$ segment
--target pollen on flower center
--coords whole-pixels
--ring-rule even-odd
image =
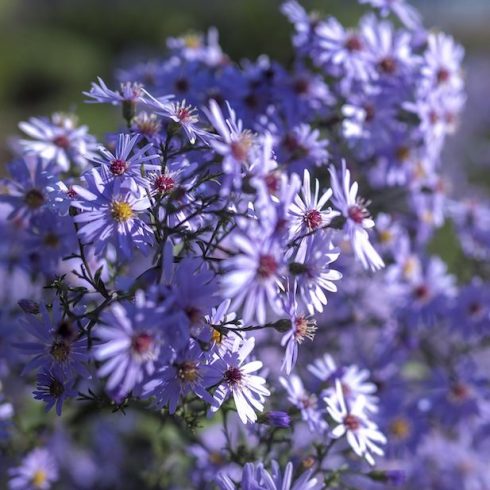
[[[37,469],[39,470],[36,470],[32,477],[32,478],[31,482],[34,488],[42,488],[45,484],[47,480],[47,476],[46,472],[42,469]]]
[[[318,228],[322,223],[322,218],[321,214],[318,210],[314,209],[308,211],[307,212],[304,216],[304,222],[306,223],[307,227],[313,230]]]
[[[125,160],[119,159],[115,159],[111,161],[110,166],[110,170],[112,174],[117,175],[123,175],[126,171],[128,168],[128,164]]]
[[[267,254],[265,255],[261,255],[259,259],[259,266],[257,272],[259,276],[263,278],[267,278],[275,274],[278,266],[277,262],[273,256]]]
[[[347,429],[351,431],[355,431],[359,429],[361,424],[360,423],[359,418],[351,414],[349,414],[344,418],[343,422]]]
[[[395,418],[390,425],[390,430],[393,435],[398,439],[406,439],[410,434],[410,428],[409,424],[407,420],[403,418]]]
[[[25,202],[29,208],[34,209],[40,208],[43,204],[44,204],[45,200],[43,193],[37,189],[31,189],[25,194],[24,199]]]
[[[242,379],[242,374],[239,368],[237,367],[230,367],[224,374],[224,380],[230,385],[237,385]]]
[[[188,361],[179,365],[178,369],[177,374],[180,380],[187,382],[192,383],[197,381],[199,377],[199,371],[195,362]]]
[[[409,159],[410,155],[410,148],[406,146],[401,146],[396,149],[396,157],[401,163],[405,162]]]
[[[173,190],[175,185],[175,182],[173,178],[167,175],[160,175],[155,178],[154,182],[154,186],[155,190],[163,194],[167,193]]]
[[[44,236],[43,243],[48,247],[53,248],[57,248],[60,243],[60,239],[59,236],[53,233],[48,233]]]
[[[354,205],[348,208],[348,215],[350,219],[351,219],[356,223],[361,224],[365,218],[367,218],[368,214],[367,210],[363,207],[358,205]]]
[[[122,222],[131,219],[133,215],[133,211],[129,203],[122,201],[116,201],[112,203],[111,213],[113,218],[117,221]]]
[[[380,61],[378,65],[380,70],[385,73],[390,75],[394,73],[396,70],[396,62],[394,58],[390,57],[385,57]]]

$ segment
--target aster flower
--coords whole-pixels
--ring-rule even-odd
[[[230,477],[224,472],[220,472],[217,477],[216,482],[221,490],[236,490],[239,488],[246,490],[258,489],[275,490],[321,490],[324,486],[323,482],[319,479],[313,476],[313,470],[310,469],[301,474],[298,478],[293,481],[293,464],[288,461],[283,474],[277,461],[273,460],[271,463],[271,472],[269,473],[264,467],[263,463],[248,463],[244,466],[241,478],[241,484],[235,484]]]
[[[127,302],[113,304],[110,309],[102,315],[101,320],[104,325],[98,326],[95,331],[99,342],[95,347],[93,355],[96,360],[102,363],[97,376],[104,377],[108,376],[106,387],[109,392],[116,393],[118,397],[123,397],[154,373],[159,360],[170,359],[172,354],[166,343],[162,326],[162,308],[155,308],[153,303],[147,302],[143,292],[139,290],[135,296],[134,304]]]
[[[96,145],[96,139],[89,134],[87,126],[77,126],[76,118],[72,115],[66,115],[59,113],[54,113],[51,118],[32,117],[26,122],[19,123],[19,128],[33,140],[21,139],[19,142],[24,152],[36,155],[50,163],[56,168],[65,172],[69,171],[72,163],[82,168],[86,166],[87,162],[93,155]]]
[[[341,181],[338,177],[334,167],[330,165],[331,185],[333,192],[333,204],[342,214],[347,219],[344,228],[351,241],[354,253],[366,269],[376,270],[384,267],[384,262],[369,241],[369,236],[366,230],[374,227],[374,221],[370,218],[366,203],[357,195],[358,191],[358,185],[356,181],[351,184],[350,172],[346,167],[345,159],[342,164]]]
[[[119,90],[115,91],[109,88],[101,78],[97,76],[97,82],[92,82],[90,92],[83,92],[83,94],[94,100],[88,100],[89,103],[108,103],[114,105],[119,105],[125,103],[129,103],[133,104],[145,102],[145,93],[142,84],[129,82],[121,83]]]
[[[227,105],[228,117],[225,117],[218,104],[215,100],[211,100],[209,104],[209,109],[203,109],[209,120],[218,133],[219,138],[210,139],[209,143],[214,150],[219,154],[223,156],[222,168],[226,176],[225,182],[223,184],[225,190],[232,186],[237,189],[241,186],[241,182],[244,171],[248,168],[250,155],[254,144],[254,136],[249,130],[243,129],[243,125],[229,105]]]
[[[0,202],[8,203],[11,207],[11,211],[7,218],[11,219],[24,218],[29,218],[39,213],[47,205],[47,188],[52,178],[50,165],[46,166],[41,159],[33,155],[26,155],[23,159],[15,161],[8,167],[13,180],[2,180],[4,188],[0,194]]]
[[[178,353],[174,361],[169,365],[156,372],[153,379],[146,384],[143,388],[143,395],[149,397],[155,397],[156,401],[156,406],[160,408],[168,405],[169,413],[173,414],[177,408],[179,401],[191,392],[211,405],[214,403],[213,397],[207,392],[206,387],[211,385],[207,378],[206,356],[197,343],[191,340],[185,349]]]
[[[64,378],[66,377],[58,370],[54,369],[42,369],[37,376],[37,384],[36,389],[33,393],[35,399],[44,401],[46,404],[46,411],[48,411],[54,406],[56,406],[56,412],[59,417],[62,412],[62,408],[64,401],[68,398],[77,396],[77,392],[72,388],[73,384],[73,380]]]
[[[147,154],[154,146],[150,143],[141,148],[136,146],[140,139],[140,135],[119,134],[116,146],[114,153],[103,147],[99,148],[100,157],[95,157],[91,160],[101,166],[101,174],[105,180],[110,180],[119,178],[130,179],[139,184],[145,183],[144,172],[159,170],[160,166],[157,155],[153,154]]]
[[[286,378],[280,376],[279,380],[280,384],[284,387],[288,394],[288,401],[300,410],[302,419],[309,427],[310,431],[318,433],[323,433],[327,427],[327,424],[322,415],[316,395],[310,393],[305,389],[300,377],[296,375],[291,375]]]
[[[377,391],[376,385],[368,381],[370,374],[368,370],[364,369],[359,369],[357,365],[352,365],[344,367],[337,367],[333,359],[328,353],[322,357],[317,359],[311,364],[307,366],[308,371],[321,381],[329,386],[322,391],[322,396],[327,397],[335,396],[336,384],[336,380],[340,381],[344,397],[347,403],[354,403],[359,396],[365,397],[365,409],[374,412],[378,412],[378,398],[372,395]]]
[[[366,400],[362,395],[357,397],[353,403],[348,405],[344,397],[341,382],[336,380],[336,387],[335,394],[324,399],[327,406],[327,411],[337,425],[331,432],[332,437],[337,439],[345,435],[350,446],[357,455],[366,459],[369,464],[374,465],[374,460],[372,453],[383,456],[384,452],[378,445],[386,443],[386,438],[379,430],[375,423],[368,419],[365,411],[366,405]]]
[[[254,423],[258,420],[256,411],[261,412],[264,407],[265,397],[271,394],[265,386],[265,379],[253,373],[262,368],[262,362],[257,360],[249,362],[245,361],[250,355],[255,345],[255,339],[252,337],[243,341],[239,338],[235,339],[232,349],[216,359],[210,366],[215,373],[210,375],[210,382],[214,379],[221,379],[221,382],[214,392],[215,405],[210,408],[214,413],[232,394],[240,420],[245,424],[249,422]]]
[[[305,169],[301,194],[296,196],[293,203],[291,204],[289,212],[292,217],[291,229],[293,237],[297,237],[321,228],[326,226],[331,222],[334,217],[341,214],[329,208],[324,209],[328,201],[332,195],[332,189],[327,189],[320,198],[319,193],[319,181],[315,178],[315,188],[314,192],[311,190],[309,170]]]
[[[233,299],[231,309],[236,310],[243,305],[243,319],[246,324],[256,319],[260,324],[265,324],[267,313],[267,307],[271,307],[275,312],[281,312],[278,296],[281,286],[281,276],[284,260],[281,254],[281,248],[275,239],[267,237],[260,229],[255,230],[249,229],[247,234],[238,230],[233,236],[232,241],[238,253],[223,262],[223,268],[225,272],[222,281],[223,296]]]
[[[20,466],[9,470],[9,477],[10,475],[9,486],[9,490],[47,490],[51,488],[52,484],[58,480],[58,465],[48,449],[42,448],[36,448],[26,455]]]
[[[109,245],[113,245],[122,259],[130,259],[135,248],[146,252],[155,239],[152,230],[138,215],[150,207],[150,200],[140,192],[136,194],[122,186],[120,181],[104,182],[99,173],[95,170],[84,175],[88,187],[73,186],[78,198],[71,204],[82,211],[74,217],[75,223],[80,224],[79,235],[85,244],[93,243],[94,251],[97,256],[102,256]]]
[[[323,231],[319,231],[313,235],[306,238],[300,245],[294,258],[294,262],[290,262],[289,267],[289,271],[294,280],[300,304],[306,308],[312,316],[315,311],[322,312],[324,307],[327,303],[327,298],[324,291],[337,292],[337,287],[334,282],[342,278],[342,274],[338,271],[330,268],[330,264],[339,258],[339,250],[333,247],[331,240],[331,233]]]
[[[18,348],[25,353],[34,356],[24,367],[23,374],[39,367],[44,367],[48,369],[58,369],[64,374],[76,373],[86,376],[88,371],[86,365],[88,360],[87,341],[86,337],[80,336],[80,329],[70,318],[65,316],[58,302],[54,302],[50,311],[41,303],[39,315],[28,315],[22,320],[22,325],[27,333],[34,338],[17,343]]]

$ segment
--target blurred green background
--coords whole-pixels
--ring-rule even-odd
[[[291,31],[288,23],[278,11],[280,0],[10,0],[0,0],[0,152],[0,161],[4,162],[8,159],[7,140],[10,135],[17,134],[17,122],[30,116],[48,114],[56,110],[76,110],[83,122],[88,124],[96,135],[110,128],[113,115],[106,107],[83,104],[82,90],[86,90],[98,75],[110,81],[116,67],[130,66],[131,62],[159,56],[165,49],[166,37],[194,30],[203,31],[213,25],[219,28],[222,46],[233,58],[254,57],[264,52],[279,60],[287,60],[291,52],[289,38]],[[415,3],[423,11],[427,25],[435,25],[451,32],[472,51],[490,50],[490,31],[487,27],[490,16],[490,0],[423,0]],[[355,0],[303,0],[304,6],[328,13],[333,13],[347,22],[359,9]]]

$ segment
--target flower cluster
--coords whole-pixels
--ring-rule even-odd
[[[266,57],[236,65],[220,48],[216,31],[168,40],[169,56],[122,71],[114,89],[99,78],[85,94],[89,102],[119,106],[124,124],[100,143],[70,115],[31,119],[19,128],[31,138],[18,140],[17,153],[0,188],[1,270],[5,299],[0,316],[0,374],[8,388],[19,370],[27,383],[36,382],[32,397],[62,416],[63,424],[43,427],[43,446],[32,449],[9,466],[6,482],[13,489],[47,489],[58,480],[71,488],[133,488],[141,484],[138,465],[144,461],[146,485],[162,488],[192,488],[312,490],[335,487],[376,489],[382,483],[434,488],[434,475],[449,466],[444,448],[451,452],[451,480],[445,488],[486,488],[490,475],[482,457],[488,445],[488,373],[476,369],[489,337],[490,293],[483,271],[469,282],[452,275],[441,258],[430,254],[430,242],[446,219],[452,219],[469,261],[488,256],[490,219],[484,205],[446,197],[441,155],[446,136],[453,131],[465,98],[461,67],[463,51],[448,35],[425,31],[418,13],[403,0],[362,0],[374,8],[353,28],[344,27],[337,19],[308,13],[294,0],[288,0],[281,9],[294,26],[295,61],[289,70]],[[24,411],[17,398],[11,401],[0,397],[0,443],[9,439]],[[130,448],[144,435],[166,461],[147,463],[148,443],[138,456]],[[123,420],[105,410],[132,414]],[[91,433],[90,452],[82,444]],[[124,462],[136,459],[136,467],[128,469]]]

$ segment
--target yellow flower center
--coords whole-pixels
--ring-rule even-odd
[[[217,329],[213,329],[212,334],[212,339],[214,343],[220,344],[222,340],[222,334]]]
[[[42,487],[47,480],[47,475],[45,471],[41,469],[38,469],[34,474],[32,478],[32,485],[36,488],[42,488]]]
[[[130,219],[133,215],[133,211],[129,203],[122,201],[121,202],[115,201],[112,204],[111,212],[112,210],[112,216],[115,220],[120,222],[124,222]]]
[[[384,230],[380,232],[379,238],[381,243],[389,243],[391,242],[393,238],[393,234],[388,230]]]
[[[390,429],[392,433],[396,438],[401,439],[405,439],[409,436],[410,432],[410,427],[408,421],[402,418],[396,418],[390,425]]]

